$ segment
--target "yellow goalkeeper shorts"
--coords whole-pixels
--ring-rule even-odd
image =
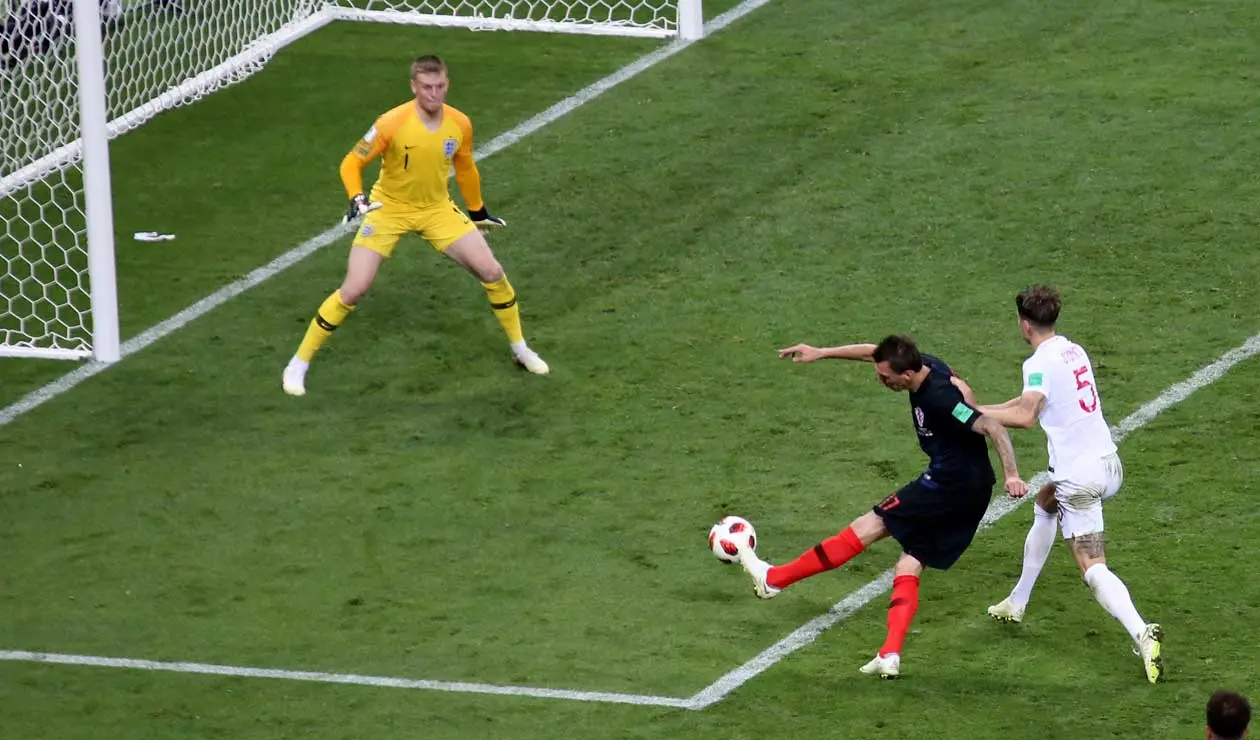
[[[352,244],[358,246],[369,248],[387,258],[391,256],[401,236],[407,233],[416,233],[440,253],[444,252],[451,244],[477,228],[452,200],[445,203],[421,209],[403,208],[388,204],[366,214]]]

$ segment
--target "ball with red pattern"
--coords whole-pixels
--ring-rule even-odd
[[[709,535],[709,543],[712,553],[722,562],[728,564],[737,563],[740,547],[755,551],[756,543],[756,534],[753,525],[746,519],[736,516],[726,516],[712,526]]]

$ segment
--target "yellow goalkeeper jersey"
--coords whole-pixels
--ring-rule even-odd
[[[466,205],[471,211],[483,207],[479,175],[472,155],[473,131],[471,121],[463,112],[444,104],[441,123],[431,131],[420,118],[416,102],[412,100],[396,107],[377,118],[374,124],[342,161],[340,173],[349,198],[363,192],[362,168],[378,156],[382,157],[381,171],[369,198],[394,208],[421,209],[448,203],[450,199],[448,180],[452,166]]]

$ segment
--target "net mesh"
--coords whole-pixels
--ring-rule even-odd
[[[0,0],[0,264],[0,354],[83,357],[92,351],[87,240],[72,0]],[[186,104],[254,74],[284,45],[332,20],[341,19],[512,29],[561,30],[632,35],[668,35],[677,31],[677,0],[101,0],[108,135],[112,138],[137,127],[165,110]]]
[[[4,261],[0,287],[0,344],[7,348],[42,349],[81,355],[91,350],[86,233],[81,160],[79,110],[71,0],[7,0],[0,19],[0,131],[0,238],[0,260]],[[103,47],[105,54],[107,116],[113,124],[109,134],[114,137],[141,124],[164,110],[188,103],[257,72],[279,46],[265,42],[286,27],[310,17],[318,9],[315,3],[296,0],[257,2],[154,0],[104,0],[101,5]]]

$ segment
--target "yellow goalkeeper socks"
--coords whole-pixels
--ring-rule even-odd
[[[522,345],[524,341],[516,295],[506,275],[497,281],[490,283],[482,283],[487,293],[493,311],[505,334],[514,346]]]
[[[320,306],[314,318],[311,322],[295,356],[301,361],[309,363],[317,351],[335,330],[355,308],[343,303],[339,290],[333,292]]]

